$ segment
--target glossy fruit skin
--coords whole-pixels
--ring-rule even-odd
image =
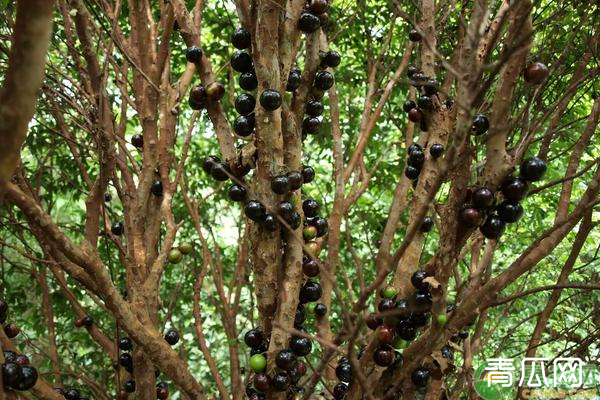
[[[315,177],[315,171],[312,167],[308,166],[304,166],[301,171],[302,179],[304,184],[309,183],[313,181]]]
[[[297,68],[292,68],[289,73],[287,82],[286,87],[286,91],[291,92],[293,92],[300,87],[301,83],[301,73],[299,69]]]
[[[303,181],[303,177],[301,172],[297,171],[292,171],[287,174],[287,175],[290,185],[290,190],[293,191],[299,189],[302,185]]]
[[[444,151],[445,150],[443,145],[441,144],[435,143],[437,144],[432,144],[429,151],[432,158],[436,159],[443,155]]]
[[[319,133],[321,125],[321,120],[317,117],[307,117],[303,120],[302,127],[302,131],[305,135],[306,134],[314,135]]]
[[[282,102],[282,96],[278,91],[270,89],[266,89],[261,93],[259,101],[262,107],[268,111],[273,111],[277,109],[281,106]]]
[[[122,367],[127,368],[129,368],[133,366],[133,361],[132,357],[130,353],[121,353],[119,356],[119,363]]]
[[[278,368],[287,371],[293,369],[297,361],[297,358],[293,351],[289,349],[284,349],[279,352],[276,356],[275,362]]]
[[[330,89],[333,85],[334,83],[334,79],[332,74],[326,71],[318,71],[315,76],[314,81],[314,86],[319,89],[322,90],[326,90]]]
[[[323,105],[320,101],[316,100],[309,100],[305,105],[305,113],[312,117],[317,117],[321,115],[322,115],[324,109]]]
[[[258,86],[258,81],[256,75],[254,71],[249,71],[251,72],[245,72],[240,74],[238,83],[239,83],[240,88],[247,91],[251,91],[255,90]]]
[[[93,324],[94,322],[92,317],[88,315],[87,315],[82,318],[82,325],[87,328],[90,328]]]
[[[189,62],[194,63],[198,63],[201,61],[203,53],[201,49],[197,46],[192,46],[187,49],[186,54],[186,60]]]
[[[476,227],[480,225],[481,221],[481,214],[477,209],[473,208],[464,208],[461,212],[461,221],[466,225],[472,227]]]
[[[311,225],[317,228],[317,237],[321,237],[325,235],[328,231],[328,223],[326,219],[321,217],[315,217],[317,218],[312,218],[309,223]]]
[[[422,38],[421,34],[415,29],[411,29],[409,32],[409,40],[413,42],[419,42]]]
[[[432,96],[438,93],[440,85],[440,82],[434,79],[431,79],[427,80],[423,87],[424,90],[427,95]]]
[[[518,202],[524,198],[527,194],[528,190],[528,183],[523,179],[515,177],[508,177],[504,182],[501,189],[503,194],[506,199],[512,202]]]
[[[381,325],[378,329],[377,336],[378,340],[382,343],[389,344],[393,342],[395,335],[395,330],[392,326],[386,325]]]
[[[341,62],[341,56],[338,52],[334,51],[328,51],[324,56],[322,60],[323,63],[327,66],[333,68],[337,67]]]
[[[290,191],[290,185],[288,177],[285,175],[277,175],[271,179],[270,186],[271,184],[271,190],[275,193],[281,195],[282,195]]]
[[[318,317],[323,317],[327,312],[327,308],[325,304],[321,303],[317,303],[314,309],[315,316]]]
[[[527,67],[524,72],[524,78],[526,82],[533,84],[539,84],[544,81],[549,74],[548,67],[544,64],[540,62],[535,62]]]
[[[266,214],[264,218],[261,222],[261,226],[266,230],[270,232],[274,232],[277,230],[278,224],[277,220],[274,216],[270,214]]]
[[[411,341],[415,339],[417,335],[417,332],[414,326],[412,326],[408,321],[398,325],[397,329],[397,333],[400,338],[406,341]]]
[[[412,64],[409,64],[407,68],[407,76],[410,78],[412,78],[415,74],[419,72],[419,68],[416,66]]]
[[[303,273],[308,277],[315,277],[319,275],[320,271],[319,264],[314,260],[310,259],[305,262],[303,262],[302,269],[303,269]]]
[[[230,61],[231,66],[235,71],[243,73],[244,72],[250,72],[253,70],[253,66],[252,57],[247,52],[243,51],[235,51],[232,55]]]
[[[224,95],[225,93],[225,89],[223,85],[219,82],[212,82],[206,87],[206,91],[207,95],[211,100],[216,101],[220,100]]]
[[[337,365],[335,372],[336,372],[336,376],[340,381],[348,383],[352,381],[353,373],[351,364],[348,362],[342,362]]]
[[[499,218],[506,223],[513,223],[518,221],[522,217],[523,213],[523,207],[519,203],[515,203],[504,201],[495,209],[497,213]]]
[[[211,170],[211,175],[213,179],[223,182],[229,179],[229,169],[228,167],[225,163],[222,162],[215,164]]]
[[[334,386],[333,391],[333,396],[335,400],[342,400],[344,397],[347,391],[348,387],[345,383],[339,383]]]
[[[265,357],[261,354],[256,354],[251,357],[249,362],[250,364],[250,368],[256,373],[260,373],[264,371],[266,367],[267,362]]]
[[[251,47],[251,37],[250,33],[244,28],[240,26],[233,34],[231,40],[232,43],[235,48],[241,50]]]
[[[491,189],[486,187],[482,187],[473,192],[472,198],[473,206],[478,209],[486,209],[493,205],[494,201],[494,194]]]
[[[135,381],[131,380],[127,380],[124,384],[124,389],[129,393],[131,393],[135,392],[136,384],[135,386]]]
[[[311,353],[312,349],[312,343],[309,338],[294,336],[290,340],[290,347],[296,356],[301,357],[305,356]]]
[[[216,164],[221,162],[221,160],[217,157],[213,155],[212,155],[205,157],[202,162],[202,169],[209,175],[212,169]]]
[[[315,217],[318,215],[320,207],[318,202],[313,199],[307,199],[303,201],[302,208],[305,216],[310,218],[311,217]]]
[[[245,215],[250,219],[256,222],[262,220],[265,216],[266,211],[264,205],[258,201],[250,200],[246,205],[244,209]]]
[[[283,392],[287,390],[290,384],[290,380],[287,374],[281,373],[276,373],[271,380],[271,386],[274,390]]]
[[[412,108],[408,113],[408,117],[410,121],[414,122],[418,122],[422,120],[423,115],[420,109],[416,108]]]
[[[390,311],[396,308],[396,302],[392,299],[384,298],[383,297],[378,304],[378,311],[381,312]]]
[[[409,152],[408,160],[407,161],[408,165],[420,170],[425,160],[425,155],[423,151],[421,150],[416,150]]]
[[[538,181],[542,179],[545,175],[547,169],[546,164],[541,158],[537,157],[531,157],[524,160],[523,161],[520,166],[520,177],[528,181]]]
[[[241,202],[245,200],[247,195],[247,191],[245,187],[237,184],[234,184],[229,187],[228,192],[228,196],[232,201],[237,202]]]
[[[178,343],[180,338],[179,334],[176,330],[172,329],[169,329],[165,335],[164,338],[167,343],[172,346],[177,344]]]
[[[190,107],[194,110],[200,110],[206,107],[208,97],[205,89],[202,85],[198,85],[193,87],[190,91],[188,99],[188,103]]]
[[[234,121],[233,128],[236,134],[242,137],[246,137],[252,134],[254,130],[255,124],[255,120],[253,116],[238,116]]]
[[[288,201],[284,201],[279,203],[278,209],[278,213],[284,220],[288,221],[291,217],[295,210],[293,204]]]
[[[411,283],[415,288],[419,290],[425,289],[428,287],[428,283],[422,282],[429,276],[426,271],[420,270],[419,270],[414,273],[413,274],[411,278]]]
[[[329,8],[329,2],[326,0],[311,0],[310,3],[309,10],[316,15],[319,15],[325,13]]]
[[[319,17],[311,13],[303,12],[300,16],[298,23],[298,27],[302,32],[307,33],[313,33],[317,31],[320,27],[320,22]]]
[[[427,95],[423,95],[418,98],[418,99],[417,103],[418,107],[424,110],[430,110],[434,108],[433,101],[431,97]]]
[[[490,125],[489,126],[489,121],[487,117],[485,115],[481,114],[477,114],[474,119],[473,121],[472,128],[473,133],[478,136],[481,135],[485,134],[488,130]]]
[[[239,114],[247,116],[253,112],[256,104],[256,99],[251,95],[246,93],[242,93],[236,97],[235,102],[235,109]]]
[[[22,367],[14,362],[5,362],[2,366],[2,373],[3,383],[7,386],[15,388],[17,387],[22,378]]]
[[[300,291],[300,302],[305,303],[317,301],[322,295],[322,289],[320,284],[316,282],[308,281],[302,287]]]
[[[393,363],[394,359],[394,354],[393,349],[389,346],[381,346],[374,351],[373,355],[373,359],[376,364],[383,367],[388,367]]]
[[[480,232],[481,232],[483,236],[489,239],[498,239],[504,233],[505,227],[505,223],[498,216],[494,215],[490,215],[485,222],[480,228]]]
[[[64,396],[66,400],[79,400],[80,398],[80,393],[78,389],[74,388],[67,388],[64,392]]]
[[[34,367],[26,365],[27,366],[22,366],[21,379],[16,388],[17,390],[24,391],[31,389],[36,383],[38,378],[38,372]]]
[[[413,371],[411,375],[411,379],[414,385],[418,387],[424,387],[428,384],[430,376],[430,372],[428,369],[424,368],[418,368]]]
[[[264,338],[262,332],[259,328],[255,328],[250,330],[244,335],[244,341],[247,346],[251,348],[256,348],[260,347],[263,342]]]
[[[143,143],[144,143],[143,139],[143,135],[139,134],[134,134],[131,138],[131,144],[135,147],[139,149],[139,148],[143,148]]]
[[[403,104],[403,111],[408,113],[409,112],[413,109],[417,107],[416,103],[414,101],[410,100],[406,100]]]
[[[119,339],[119,346],[120,350],[126,351],[130,351],[132,349],[133,345],[133,344],[130,338],[125,336],[124,336]]]
[[[161,181],[159,180],[155,180],[152,185],[150,190],[152,194],[158,197],[162,196],[163,194],[163,186]]]
[[[124,232],[124,223],[121,221],[120,221],[112,224],[111,229],[111,233],[116,236],[119,236],[123,234]]]
[[[420,231],[424,233],[430,232],[432,229],[434,225],[434,221],[432,217],[428,216],[424,217],[423,221],[420,227]]]
[[[262,392],[267,392],[269,389],[270,385],[270,381],[271,381],[268,375],[264,374],[256,374],[253,379],[254,388],[259,391]]]
[[[412,180],[416,180],[418,178],[420,171],[420,170],[410,165],[405,168],[405,176],[410,179]]]
[[[448,346],[443,346],[441,350],[441,353],[443,357],[447,359],[452,360],[454,359],[454,353],[452,349]]]
[[[11,339],[15,337],[20,333],[20,329],[15,325],[11,323],[10,324],[6,324],[4,327],[4,331],[6,335],[9,339]]]

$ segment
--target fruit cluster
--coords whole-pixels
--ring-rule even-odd
[[[22,354],[18,354],[10,350],[6,350],[3,352],[4,356],[4,362],[2,365],[2,377],[4,386],[13,390],[24,391],[31,389],[36,384],[38,377],[38,373],[35,367],[31,365],[28,357]]]
[[[403,109],[408,115],[409,120],[415,123],[419,123],[422,131],[428,131],[427,122],[425,117],[426,113],[436,110],[438,102],[435,101],[441,84],[434,78],[428,77],[414,65],[407,66],[407,75],[410,81],[411,85],[415,87],[418,91],[418,95],[417,102],[410,100],[405,101],[403,105]]]
[[[502,201],[496,205],[496,194],[489,187],[480,187],[473,191],[468,191],[466,201],[461,212],[461,219],[464,224],[470,227],[478,227],[483,236],[489,239],[498,239],[504,232],[506,223],[515,223],[523,216],[523,208],[519,202],[527,195],[529,183],[541,180],[544,176],[547,168],[545,162],[537,157],[531,157],[524,160],[520,166],[520,177],[510,176],[505,179],[501,186]]]

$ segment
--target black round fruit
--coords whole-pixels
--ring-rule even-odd
[[[302,185],[303,181],[303,177],[300,171],[292,171],[287,174],[287,175],[290,185],[290,190],[293,191],[299,189]]]
[[[253,329],[248,331],[244,336],[244,341],[247,346],[251,348],[258,348],[262,345],[264,338],[262,332],[259,328],[255,328]]]
[[[464,208],[461,212],[461,220],[467,225],[473,227],[479,226],[481,222],[481,215],[480,211],[474,208],[466,207],[468,208]]]
[[[305,134],[318,134],[320,129],[321,123],[320,119],[316,117],[307,117],[303,120],[302,127],[302,132]]]
[[[411,341],[415,339],[417,335],[417,331],[416,331],[415,327],[406,321],[406,322],[398,325],[397,329],[397,333],[400,338],[407,341]]]
[[[429,151],[430,151],[430,155],[435,159],[439,158],[444,152],[444,146],[441,144],[435,143],[437,144],[432,144]]]
[[[440,85],[439,81],[438,81],[434,79],[428,79],[423,86],[424,90],[427,95],[432,96],[436,94],[439,90]]]
[[[124,336],[119,339],[119,348],[124,351],[128,351],[132,349],[133,345],[131,339],[128,337]]]
[[[520,219],[523,214],[523,207],[519,203],[515,203],[504,201],[496,208],[496,212],[498,213],[498,217],[503,221],[507,223],[512,223],[516,222]]]
[[[233,127],[236,134],[242,137],[246,137],[250,135],[254,131],[255,121],[254,116],[245,116],[241,115],[243,116],[239,116],[235,119]]]
[[[134,134],[131,138],[131,143],[134,147],[139,148],[143,148],[144,141],[143,139],[143,135],[139,134]]]
[[[307,281],[302,287],[300,291],[300,302],[305,303],[317,301],[322,295],[322,289],[320,284],[312,281]]]
[[[211,175],[215,180],[220,181],[225,181],[230,178],[229,177],[229,169],[228,167],[225,163],[221,162],[220,163],[216,163],[211,170]]]
[[[134,380],[127,380],[124,384],[124,388],[126,392],[131,393],[135,392],[136,387],[135,382]]]
[[[418,387],[424,387],[428,384],[430,376],[430,372],[428,369],[424,368],[418,368],[413,371],[411,375],[411,379],[414,385]]]
[[[218,163],[220,163],[221,160],[217,157],[213,155],[212,155],[205,157],[202,162],[202,169],[208,174],[210,174],[213,167]]]
[[[116,236],[119,236],[123,234],[124,232],[124,223],[121,221],[120,221],[112,224],[111,229],[111,233]]]
[[[475,135],[481,135],[487,132],[489,128],[489,121],[485,115],[481,114],[477,114],[473,120],[472,129]]]
[[[528,191],[528,183],[523,179],[515,177],[508,177],[502,185],[501,190],[503,194],[506,199],[512,202],[517,202],[523,199],[526,195]]]
[[[305,113],[312,117],[317,117],[321,115],[322,115],[324,109],[323,105],[320,101],[316,100],[311,100],[306,103],[305,108]]]
[[[231,200],[235,202],[241,202],[245,200],[247,195],[247,191],[245,187],[241,185],[237,184],[232,184],[234,185],[231,185],[228,191],[228,195]]]
[[[378,311],[380,312],[384,312],[394,310],[396,307],[396,303],[394,299],[384,298],[382,298],[379,303],[378,306]]]
[[[319,206],[318,202],[313,199],[306,199],[305,201],[304,199],[302,206],[304,214],[307,217],[316,217],[318,214],[319,210]]]
[[[531,157],[524,160],[523,161],[520,166],[520,176],[527,181],[537,181],[541,180],[544,176],[546,172],[547,167],[545,162],[541,158],[537,157]]]
[[[410,179],[412,180],[416,180],[418,178],[420,171],[420,170],[410,165],[405,168],[405,176]]]
[[[338,52],[334,51],[328,51],[324,56],[322,60],[323,63],[327,66],[333,68],[337,67],[341,62],[341,56]]]
[[[295,211],[294,207],[292,203],[288,201],[284,201],[280,203],[279,204],[278,209],[278,213],[284,220],[289,221]]]
[[[21,379],[16,388],[21,391],[25,391],[31,389],[36,384],[38,377],[38,373],[36,369],[31,366],[27,365],[21,367]]]
[[[236,97],[235,102],[235,108],[238,113],[245,116],[251,114],[254,110],[256,103],[256,99],[251,95],[246,93],[242,93]]]
[[[312,343],[309,338],[294,336],[290,340],[290,347],[296,356],[301,357],[308,355],[312,350]]]
[[[163,192],[163,186],[161,181],[159,180],[155,180],[152,185],[151,188],[151,193],[156,196],[162,196]]]
[[[189,96],[188,103],[193,110],[200,110],[206,107],[208,97],[205,89],[202,85],[198,85],[193,87],[190,91]]]
[[[243,51],[236,51],[231,55],[230,63],[233,69],[238,72],[251,72],[253,69],[253,65],[251,56],[247,52]]]
[[[434,221],[432,217],[428,216],[424,217],[424,218],[420,227],[420,231],[424,233],[429,232],[431,231],[434,225]]]
[[[251,91],[255,90],[258,86],[258,81],[256,75],[254,71],[249,71],[251,72],[245,72],[241,74],[240,73],[239,82],[239,86],[244,90]]]
[[[256,222],[262,220],[265,216],[266,211],[263,204],[255,200],[250,200],[246,205],[244,209],[245,215],[250,219]]]
[[[130,353],[121,353],[119,356],[119,363],[122,367],[127,368],[131,368],[133,365],[133,361],[132,357]]]
[[[322,90],[326,90],[330,89],[333,85],[334,83],[334,79],[332,74],[326,71],[320,71],[316,73],[314,80],[314,86]]]
[[[420,170],[425,160],[425,155],[423,151],[421,150],[414,150],[409,153],[408,162],[407,160],[408,165]]]
[[[294,321],[294,326],[299,328],[297,329],[301,328],[306,319],[306,313],[305,308],[303,304],[298,304],[297,308],[296,309]]]
[[[336,376],[340,381],[348,383],[352,381],[353,373],[351,364],[348,362],[340,362],[337,366],[335,372],[336,372]]]
[[[78,389],[74,388],[67,388],[64,393],[64,396],[66,400],[79,400],[80,398],[80,393]]]
[[[494,194],[492,190],[486,187],[481,187],[474,192],[472,196],[472,202],[474,207],[478,209],[484,209],[488,208],[493,205],[494,201]]]
[[[192,46],[187,49],[186,54],[186,58],[188,62],[194,63],[198,63],[201,61],[203,53],[201,49],[197,46]]]
[[[288,80],[286,86],[286,91],[291,92],[293,92],[300,87],[301,83],[301,73],[299,69],[297,68],[292,68],[289,73],[288,78]]]
[[[315,176],[315,172],[313,168],[309,166],[304,166],[306,167],[303,167],[301,172],[304,184],[309,183],[313,181]]]
[[[94,322],[92,317],[88,315],[87,315],[82,318],[82,325],[85,327],[90,328],[93,324]]]
[[[279,175],[272,178],[270,183],[271,189],[274,193],[281,195],[287,193],[290,189],[290,185],[288,177],[285,175]]]
[[[342,400],[344,397],[347,391],[348,387],[345,383],[339,383],[334,386],[333,391],[333,396],[335,400]]]
[[[383,346],[379,347],[374,351],[373,355],[373,359],[376,364],[380,366],[387,367],[393,363],[394,359],[394,353],[392,348],[388,344]]]
[[[268,231],[272,232],[276,231],[278,226],[277,221],[277,220],[274,216],[270,214],[266,214],[264,218],[261,222],[263,228]]]
[[[321,303],[317,303],[315,306],[314,310],[315,316],[319,317],[323,317],[327,312],[327,307],[325,304]]]
[[[406,100],[403,104],[403,108],[404,112],[408,112],[407,113],[414,108],[418,107],[417,106],[415,102],[411,100]]]
[[[22,368],[20,365],[13,362],[5,362],[2,366],[2,373],[3,383],[8,386],[15,388],[17,387],[22,378]]]
[[[416,66],[412,64],[407,66],[407,76],[410,78],[412,78],[415,74],[419,72],[419,68]]]
[[[433,101],[431,97],[427,95],[423,95],[418,98],[417,103],[418,107],[425,110],[430,110],[434,108]]]
[[[164,337],[165,341],[170,345],[172,346],[178,343],[179,339],[180,339],[179,334],[176,330],[172,329],[169,329],[166,333]]]
[[[278,91],[270,89],[265,89],[260,96],[260,105],[268,111],[273,111],[279,108],[282,103],[282,99],[281,95]]]
[[[414,294],[414,302],[420,312],[425,312],[430,310],[432,303],[432,296],[430,292],[424,289],[421,289]]]
[[[271,385],[275,391],[286,391],[288,388],[290,384],[290,380],[287,374],[281,373],[276,373],[271,380]]]
[[[409,317],[409,322],[412,326],[416,328],[423,327],[429,324],[430,314],[428,313],[414,313]]]
[[[494,215],[489,215],[483,225],[479,228],[484,237],[491,239],[497,239],[504,233],[505,227],[505,223],[498,216]]]
[[[313,14],[307,12],[303,12],[300,17],[298,22],[298,26],[301,31],[305,33],[313,33],[317,31],[320,27],[320,21],[319,17]]]
[[[234,47],[241,50],[251,47],[251,37],[250,33],[245,28],[241,27],[234,32],[232,36],[231,41]]]
[[[3,353],[4,359],[6,363],[16,362],[17,357],[17,353],[14,352],[9,350],[4,350]]]
[[[411,29],[409,32],[409,40],[413,42],[419,42],[422,38],[421,34],[415,29]]]
[[[425,279],[429,276],[426,271],[420,270],[419,270],[414,273],[413,274],[411,278],[411,282],[414,287],[419,290],[424,289],[428,287],[428,284],[424,282],[424,278]]]
[[[293,351],[289,349],[284,349],[279,352],[276,356],[275,362],[278,368],[287,371],[293,369],[297,361],[297,358]]]
[[[321,237],[325,235],[328,231],[328,223],[326,219],[321,217],[317,217],[313,219],[312,219],[310,223],[310,225],[311,225],[317,228],[317,237]]]

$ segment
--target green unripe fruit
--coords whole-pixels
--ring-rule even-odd
[[[448,319],[446,315],[447,314],[438,314],[436,317],[436,321],[438,325],[442,326],[442,327],[446,325]]]
[[[260,354],[254,354],[250,359],[250,368],[256,373],[260,373],[264,371],[266,367],[267,363],[267,361],[264,355]]]
[[[383,293],[383,297],[389,299],[394,299],[397,295],[397,290],[392,286],[388,286],[384,289]]]
[[[192,243],[188,242],[182,242],[178,247],[179,251],[183,254],[185,255],[190,254],[193,250],[193,248]]]
[[[168,255],[168,259],[170,263],[174,264],[178,264],[182,259],[183,255],[181,251],[177,249],[172,249],[169,253]]]
[[[316,304],[318,304],[314,302],[312,302],[304,305],[304,308],[307,313],[311,315],[314,315],[315,313]]]
[[[405,340],[400,337],[396,336],[397,337],[393,340],[392,345],[395,349],[403,349],[407,347],[408,343],[409,342]]]
[[[309,241],[313,239],[317,236],[317,231],[316,227],[312,226],[306,226],[303,230],[303,234],[304,240]]]

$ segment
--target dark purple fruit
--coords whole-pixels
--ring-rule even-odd
[[[418,368],[413,371],[411,375],[411,379],[414,385],[418,387],[424,387],[428,384],[430,376],[430,372],[428,369],[424,368]]]
[[[289,73],[288,78],[288,80],[286,86],[286,91],[291,92],[293,92],[300,87],[301,83],[301,73],[299,69],[297,68],[292,68]]]
[[[211,82],[206,88],[206,93],[209,98],[214,101],[218,101],[219,100],[224,96],[225,92],[225,87],[219,82]]]
[[[299,213],[295,211],[291,214],[291,215],[288,221],[286,221],[290,227],[290,228],[294,230],[301,226],[301,218]]]
[[[225,163],[221,162],[220,163],[216,163],[211,170],[211,175],[215,180],[220,181],[225,181],[230,178],[229,177],[229,169],[228,167]]]
[[[397,333],[400,338],[407,341],[411,341],[415,339],[417,335],[417,331],[413,325],[407,322],[399,324],[397,328]]]
[[[94,322],[92,317],[88,315],[87,315],[82,318],[82,325],[85,327],[90,328],[93,324]]]
[[[276,373],[271,380],[271,387],[276,391],[280,391],[282,392],[287,390],[290,385],[290,380],[287,374],[283,373]]]
[[[278,368],[287,371],[293,369],[297,361],[297,358],[293,351],[289,349],[284,349],[279,352],[276,356],[275,362]]]
[[[270,384],[270,379],[268,375],[264,374],[256,374],[253,379],[253,382],[255,389],[261,392],[266,392],[269,390]]]
[[[125,351],[129,351],[132,349],[133,345],[131,339],[128,337],[124,336],[119,339],[119,349]]]
[[[143,139],[143,135],[139,134],[134,134],[131,138],[131,144],[135,147],[139,149],[139,148],[143,148],[144,141]]]
[[[417,100],[417,104],[419,108],[426,110],[430,110],[434,108],[433,101],[431,97],[427,95],[421,95]]]
[[[133,367],[133,359],[130,353],[121,353],[119,356],[119,363],[122,367],[127,368],[129,368]]]
[[[334,83],[334,79],[332,74],[326,71],[318,71],[315,76],[314,81],[314,86],[319,89],[322,90],[326,90],[330,89],[333,85]]]
[[[480,228],[480,232],[481,232],[483,236],[489,239],[498,239],[504,233],[505,227],[505,223],[498,216],[494,215],[490,215],[484,223]]]
[[[320,129],[321,123],[320,119],[316,117],[308,117],[303,120],[302,127],[302,132],[305,134],[318,134]]]
[[[186,60],[189,62],[194,63],[198,63],[201,61],[203,53],[201,49],[197,46],[192,46],[187,49],[186,54]]]
[[[250,33],[245,28],[241,27],[234,32],[231,38],[231,42],[236,49],[242,50],[251,47],[251,37]]]
[[[21,379],[17,386],[15,387],[17,390],[24,391],[28,390],[34,387],[37,381],[38,377],[38,372],[34,367],[26,365],[27,366],[22,366]]]
[[[420,171],[420,170],[410,165],[405,168],[405,176],[410,179],[412,180],[416,180],[418,178]]]
[[[388,345],[384,345],[386,346],[381,346],[376,349],[373,354],[373,359],[376,364],[383,367],[388,367],[393,363],[394,359],[394,354],[393,349]]]
[[[365,322],[368,328],[372,330],[376,330],[377,328],[383,324],[383,319],[377,317],[373,314],[371,314],[366,318]]]
[[[22,378],[22,367],[14,362],[5,362],[2,366],[2,376],[4,385],[15,388],[17,387]]]
[[[309,166],[304,166],[301,172],[304,184],[309,183],[313,181],[315,176],[315,172],[313,168]]]
[[[164,337],[165,341],[171,346],[176,345],[179,341],[180,337],[178,332],[174,329],[169,329],[166,333]]]
[[[256,75],[254,71],[249,71],[251,72],[245,72],[241,74],[240,75],[239,80],[239,84],[240,88],[247,91],[251,91],[255,90],[258,86],[258,81]]]
[[[329,2],[326,0],[310,0],[309,10],[316,15],[322,14],[326,12],[329,8]]]
[[[250,200],[246,205],[244,209],[245,215],[250,219],[256,222],[265,218],[266,210],[263,204],[255,200]]]
[[[411,29],[409,32],[409,40],[413,42],[419,42],[422,38],[421,34],[415,29]]]
[[[317,31],[320,27],[320,22],[319,17],[311,13],[303,12],[300,17],[298,23],[298,27],[302,32],[307,33],[313,33]]]
[[[278,213],[284,220],[288,221],[291,217],[292,215],[295,211],[294,207],[292,203],[288,201],[284,201],[280,203],[279,204],[278,209]]]
[[[302,287],[300,291],[300,295],[299,298],[301,303],[307,303],[317,301],[321,297],[322,293],[322,289],[320,284],[316,282],[311,281],[307,281]]]
[[[4,350],[3,353],[4,358],[5,362],[9,363],[10,362],[16,362],[17,355],[15,352],[8,350]]]
[[[317,237],[321,237],[325,235],[328,231],[328,223],[326,219],[321,217],[317,217],[313,219],[312,218],[310,225],[311,225],[317,228]]]
[[[333,391],[333,396],[335,400],[342,400],[344,397],[347,391],[348,387],[345,383],[339,383],[334,386]]]
[[[447,359],[452,360],[454,359],[454,353],[452,349],[448,346],[443,346],[441,350],[442,357],[443,357]]]
[[[257,348],[261,346],[264,338],[262,332],[259,328],[255,328],[253,329],[248,331],[244,336],[244,341],[247,346],[251,348]]]
[[[523,179],[515,177],[508,177],[502,185],[501,190],[503,194],[506,199],[512,202],[518,202],[523,199],[526,195],[528,191],[528,183]]]
[[[305,113],[312,117],[316,117],[320,116],[323,112],[324,108],[322,103],[320,101],[316,100],[309,100],[305,105]]]
[[[205,157],[202,162],[202,169],[208,174],[210,174],[213,167],[217,164],[221,162],[221,160],[217,157],[213,155],[212,155]]]
[[[424,327],[425,326],[429,324],[429,314],[427,313],[414,313],[410,316],[409,320],[409,324],[416,328]]]
[[[407,66],[407,75],[410,79],[411,78],[417,73],[420,71],[418,67],[412,64]]]
[[[161,181],[159,180],[155,180],[152,185],[150,190],[152,194],[158,197],[162,196],[163,194],[163,186]]]
[[[437,144],[432,144],[430,148],[430,155],[435,159],[439,158],[444,152],[444,146],[441,144],[439,144],[435,143]]]
[[[321,303],[317,303],[315,306],[314,310],[315,316],[319,317],[323,317],[327,312],[327,307],[325,304]]]
[[[473,133],[478,136],[483,134],[487,132],[489,128],[489,121],[487,117],[485,115],[481,114],[477,114],[474,119],[473,121],[472,128]]]
[[[424,91],[427,95],[431,96],[435,95],[439,91],[440,83],[440,82],[434,79],[428,79],[423,86]]]
[[[296,309],[294,321],[294,326],[298,328],[296,329],[301,329],[304,322],[305,322],[306,318],[306,312],[305,308],[303,304],[298,304],[297,308]]]
[[[15,361],[18,364],[22,366],[29,365],[30,361],[28,357],[26,355],[20,354],[16,356]]]
[[[282,103],[282,99],[281,95],[278,91],[271,89],[265,89],[260,96],[260,105],[268,111],[273,111],[279,108]]]
[[[499,218],[506,223],[513,223],[518,221],[522,217],[523,213],[523,207],[518,203],[512,203],[507,201],[503,201],[496,209]]]
[[[111,229],[111,233],[116,236],[119,236],[123,234],[124,232],[124,223],[121,221],[120,221],[112,224]]]
[[[274,216],[270,214],[266,214],[264,218],[261,222],[262,227],[266,230],[270,232],[273,232],[277,230],[278,225],[277,220]]]
[[[280,175],[273,177],[271,180],[271,190],[275,193],[281,195],[286,193],[290,191],[290,183],[288,177],[285,175]]]
[[[486,209],[492,206],[494,202],[494,194],[491,189],[485,187],[481,187],[474,192],[472,196],[472,202],[474,207],[478,209]]]
[[[320,208],[318,202],[313,199],[306,199],[305,201],[304,199],[302,206],[304,214],[307,217],[315,217],[318,215],[319,209]]]
[[[334,51],[328,51],[324,56],[322,60],[323,63],[327,66],[333,68],[337,67],[341,62],[341,56],[338,52]]]
[[[320,271],[319,265],[317,261],[312,259],[308,259],[302,264],[303,273],[307,276],[312,278],[318,276]]]
[[[526,82],[533,84],[539,84],[544,81],[549,74],[549,70],[547,66],[540,62],[535,62],[527,67],[524,72],[524,78]]]
[[[421,270],[419,270],[412,274],[411,281],[412,285],[419,290],[428,288],[428,284],[424,282],[424,278],[425,279],[429,276],[426,271]]]
[[[336,372],[336,376],[340,381],[348,383],[352,381],[353,373],[352,369],[352,365],[348,362],[342,362],[337,365],[335,372]]]
[[[474,227],[479,226],[481,222],[481,214],[478,209],[470,208],[466,208],[461,211],[461,221],[467,225],[467,226]]]
[[[417,106],[415,102],[411,100],[406,100],[403,104],[403,108],[404,112],[409,112],[413,109],[417,107]]]
[[[234,122],[233,127],[236,134],[242,137],[246,137],[250,135],[254,130],[255,124],[255,120],[254,116],[242,116],[237,117]]]
[[[235,102],[235,108],[238,113],[245,116],[251,114],[254,110],[256,103],[254,96],[246,93],[242,93],[236,97]]]
[[[290,348],[296,356],[301,357],[305,356],[311,353],[312,349],[312,343],[309,338],[294,336],[290,340]]]
[[[425,160],[425,155],[423,151],[421,150],[415,150],[409,153],[408,162],[407,160],[408,165],[420,170]]]
[[[420,231],[424,233],[429,232],[431,231],[434,225],[434,221],[432,217],[428,216],[425,216],[423,220],[420,227]]]
[[[416,108],[412,108],[408,113],[409,120],[413,122],[418,122],[422,120],[423,115],[420,109]]]
[[[135,392],[136,387],[135,382],[134,380],[127,380],[124,384],[124,389],[129,393],[131,393]]]
[[[287,175],[290,185],[290,190],[293,191],[299,189],[302,185],[303,181],[303,177],[300,171],[292,171],[287,174]]]
[[[381,299],[378,305],[378,311],[381,312],[390,311],[395,309],[396,305],[396,303],[394,299],[382,298],[384,299]]]
[[[247,52],[243,51],[236,51],[231,55],[230,63],[233,69],[238,72],[251,72],[253,69],[253,64],[251,56]]]
[[[231,185],[228,191],[228,195],[231,200],[235,202],[241,202],[246,200],[247,192],[246,188],[243,186],[238,184],[235,184]]]
[[[380,343],[390,344],[393,342],[395,335],[395,330],[392,326],[386,325],[382,325],[378,327],[377,337]]]
[[[64,396],[66,400],[79,400],[80,398],[80,393],[78,389],[74,388],[67,388],[64,393]]]
[[[547,168],[545,162],[541,158],[537,157],[531,157],[524,160],[523,161],[520,166],[520,177],[528,181],[537,181],[541,180],[544,176]]]

